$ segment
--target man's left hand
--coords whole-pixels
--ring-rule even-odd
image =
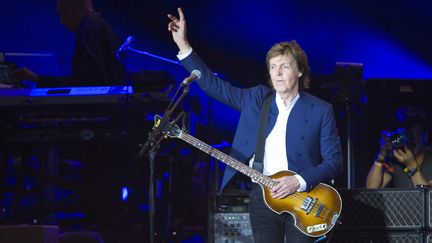
[[[292,194],[297,191],[300,187],[300,184],[298,180],[295,176],[284,176],[286,177],[277,178],[273,180],[279,183],[273,187],[271,191],[272,198],[276,198],[280,199]]]

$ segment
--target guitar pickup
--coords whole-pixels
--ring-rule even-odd
[[[306,211],[306,214],[309,214],[316,204],[318,200],[317,198],[313,198],[309,196],[307,197],[306,197],[302,204],[301,209],[304,211]]]
[[[301,207],[302,210],[307,211],[308,211],[309,205],[312,203],[313,199],[314,198],[312,198],[308,196],[308,197],[305,198]]]

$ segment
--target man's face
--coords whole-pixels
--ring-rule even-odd
[[[272,84],[275,90],[282,96],[285,94],[291,94],[298,91],[298,78],[301,74],[298,69],[297,65],[291,55],[280,55],[275,57],[274,57],[269,60],[269,72]]]

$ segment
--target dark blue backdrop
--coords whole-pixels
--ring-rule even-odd
[[[380,1],[366,0],[345,1],[341,0],[319,1],[282,0],[276,1],[232,1],[228,0],[210,1],[174,1],[94,0],[96,10],[100,11],[110,22],[124,41],[129,34],[137,38],[134,46],[138,49],[175,60],[176,48],[167,29],[166,13],[176,13],[176,6],[182,6],[187,17],[190,41],[194,47],[213,70],[240,86],[249,86],[265,82],[267,75],[264,61],[266,52],[274,42],[296,39],[308,53],[313,75],[318,76],[332,73],[335,62],[352,62],[363,63],[364,78],[432,79],[432,17],[431,12],[432,2],[425,0],[404,1],[400,0],[384,0]],[[55,0],[42,0],[36,1],[22,0],[20,1],[2,1],[2,10],[0,16],[0,51],[11,52],[47,52],[56,54],[60,74],[69,74],[74,43],[74,35],[61,26],[56,11]],[[219,129],[231,131],[235,129],[237,114],[224,106],[206,98],[192,84],[192,96],[196,97],[201,109],[193,119],[206,125],[210,122]],[[188,73],[180,72],[173,74],[179,80]],[[143,69],[147,67],[146,60],[135,64]]]
[[[262,66],[266,50],[275,42],[292,39],[296,39],[302,45],[309,55],[312,70],[315,74],[330,73],[336,61],[360,62],[364,64],[364,74],[366,78],[432,78],[432,51],[430,47],[432,32],[432,17],[429,12],[432,8],[432,2],[425,0],[406,1],[398,0],[374,1],[370,0],[343,1],[339,0],[325,1],[232,1],[225,0],[213,1],[149,1],[114,0],[108,1],[95,0],[95,7],[106,16],[124,40],[128,34],[137,37],[136,46],[149,52],[172,58],[176,52],[166,28],[168,22],[165,16],[169,12],[175,12],[177,6],[182,6],[187,16],[191,42],[200,52],[216,71],[245,84],[260,82],[265,76],[265,70]],[[73,34],[66,31],[59,23],[54,1],[50,0],[33,1],[24,0],[20,1],[3,1],[0,19],[0,51],[15,51],[53,52],[57,54],[61,73],[70,73],[70,62],[73,45]]]

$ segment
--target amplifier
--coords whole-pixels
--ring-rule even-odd
[[[214,243],[237,242],[248,243],[253,241],[252,231],[250,223],[249,213],[215,213],[214,218]]]
[[[428,232],[428,234],[424,237],[426,237],[426,241],[424,242],[428,243],[432,243],[432,232]]]
[[[432,189],[429,189],[427,192],[426,197],[427,219],[427,228],[430,230],[432,230],[432,196]],[[429,240],[426,242],[432,242],[432,240],[430,241]],[[428,235],[428,239],[429,239],[430,235],[429,237]]]
[[[372,231],[368,232],[362,231],[334,231],[331,237],[329,242],[334,243],[387,243],[423,243],[425,237],[423,233],[414,231],[406,231],[408,232],[400,231]],[[431,241],[427,241],[428,243]]]
[[[339,190],[343,203],[343,207],[341,217],[341,225],[338,226],[338,229],[361,230],[385,230],[421,230],[426,224],[426,220],[425,197],[426,193],[424,189],[415,189],[389,188],[387,189],[375,189],[371,190],[365,189],[343,190]]]
[[[208,242],[223,243],[227,242],[238,243],[252,243],[253,241],[252,230],[248,211],[249,199],[247,192],[243,191],[230,191],[214,198],[214,204],[208,209],[210,209],[208,225]]]
[[[247,213],[248,211],[249,199],[248,195],[243,192],[239,194],[226,194],[219,196],[215,198],[215,212],[224,213]]]

